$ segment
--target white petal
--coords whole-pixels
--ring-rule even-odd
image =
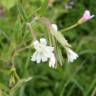
[[[47,49],[51,52],[55,51],[54,50],[54,47],[48,46],[47,45]]]
[[[48,59],[46,56],[46,54],[43,54],[42,57],[42,62],[46,62]]]
[[[32,61],[36,61],[37,53],[36,51],[31,57],[33,57],[31,59]]]
[[[49,62],[49,67],[56,68],[56,62],[54,54],[52,54],[52,55]]]
[[[53,53],[52,54],[52,49],[48,48],[45,49],[46,57],[50,58],[51,57]],[[50,49],[50,50],[49,51],[49,49]]]
[[[67,52],[68,62],[72,62],[78,58],[78,54],[73,51],[69,48],[66,48]]]
[[[52,25],[52,30],[55,32],[59,31],[58,30],[58,28],[56,24],[52,24],[51,27]]]
[[[40,41],[41,44],[46,46],[47,44],[47,42],[45,38],[41,38]]]
[[[34,43],[34,47],[35,49],[39,48],[39,44],[40,44],[38,40],[34,41],[33,45]]]
[[[90,12],[91,11],[87,10],[84,12],[84,16],[90,16]]]
[[[92,15],[91,14],[90,19],[94,17],[96,15]]]
[[[36,56],[36,62],[39,63],[41,62],[42,57],[40,53],[38,52]]]

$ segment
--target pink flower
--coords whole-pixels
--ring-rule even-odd
[[[95,16],[93,15],[91,15],[89,10],[86,10],[83,15],[82,18],[85,22],[86,21],[91,19]]]
[[[84,14],[83,15],[78,22],[80,24],[81,24],[93,18],[94,16],[95,15],[91,15],[89,10],[85,10]]]

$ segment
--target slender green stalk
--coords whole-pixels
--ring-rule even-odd
[[[71,96],[71,94],[74,88],[75,88],[75,83],[70,89],[67,95],[67,96]]]
[[[27,24],[32,35],[32,39],[35,40],[36,40],[36,35],[33,29],[32,30],[32,26],[31,23],[27,23]]]
[[[86,61],[85,59],[85,61],[81,63],[80,67],[78,67],[78,68],[71,76],[66,82],[65,84],[64,82],[64,85],[61,91],[60,96],[63,96],[65,89],[69,83],[73,80],[74,76],[78,73]],[[85,96],[87,96],[86,94]]]
[[[86,91],[84,96],[88,96],[92,89],[93,88],[96,86],[96,78],[95,78],[89,87],[87,91]],[[95,96],[95,95],[94,94],[94,96]]]
[[[11,72],[12,70],[17,80],[20,80],[20,78],[16,71],[15,65],[14,62],[14,58],[12,56],[12,65]]]
[[[15,65],[14,64],[14,60],[19,52],[25,51],[24,50],[29,48],[33,46],[32,45],[31,43],[30,45],[23,47],[17,50],[13,53],[12,60],[12,71],[13,71],[16,78],[16,79],[20,80],[20,78],[16,71]]]
[[[76,23],[75,24],[66,28],[60,30],[60,32],[65,32],[70,30],[78,26],[80,24]]]

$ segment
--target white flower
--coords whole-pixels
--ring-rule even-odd
[[[68,60],[68,62],[72,62],[78,58],[79,57],[77,53],[76,53],[72,50],[70,48],[66,48]]]
[[[54,54],[52,54],[52,55],[49,62],[49,66],[53,68],[56,68],[56,62],[55,64],[56,60]]]
[[[54,59],[52,59],[53,57],[52,56],[55,54],[53,52],[54,51],[54,47],[51,47],[51,46],[47,46],[47,42],[46,39],[42,38],[40,39],[40,42],[38,40],[34,41],[34,47],[36,50],[31,59],[32,61],[36,61],[37,63],[40,63],[42,61],[42,62],[45,62],[48,61],[48,59],[50,59],[50,61],[52,61],[52,63],[55,63],[55,61],[54,62],[52,60]],[[50,67],[52,67],[50,66]],[[52,57],[52,58],[51,57]],[[54,58],[55,58],[55,57]]]
[[[53,31],[56,32],[58,31],[58,28],[56,24],[52,24],[51,26]]]

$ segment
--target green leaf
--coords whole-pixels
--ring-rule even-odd
[[[39,12],[40,15],[43,16],[46,14],[48,6],[48,0],[41,0],[41,8]]]
[[[16,4],[16,0],[0,0],[0,3],[5,7],[8,9],[9,9],[15,5]]]
[[[2,83],[0,83],[0,89],[2,89],[8,91],[9,91],[9,90],[6,85],[5,85]],[[1,96],[1,95],[0,94],[0,96]]]
[[[20,15],[23,19],[25,21],[29,20],[28,19],[26,12],[23,6],[21,6],[23,5],[18,2],[17,6],[18,10],[18,11]]]
[[[46,90],[39,96],[53,96],[52,92],[50,90]]]

